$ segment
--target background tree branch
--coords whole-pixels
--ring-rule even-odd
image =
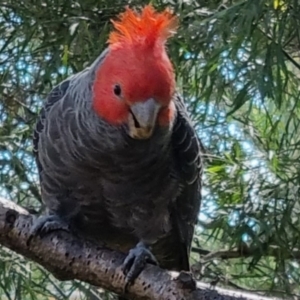
[[[233,259],[243,257],[251,257],[258,253],[260,253],[265,256],[276,257],[280,256],[285,259],[295,259],[300,260],[300,250],[296,249],[296,250],[290,253],[282,253],[280,248],[274,245],[270,245],[263,251],[264,249],[256,247],[257,248],[251,248],[246,245],[242,247],[238,248],[234,248],[230,250],[211,251],[196,247],[192,247],[192,251],[201,255],[202,255],[202,261],[206,261],[218,258],[221,259]]]
[[[15,203],[0,197],[0,243],[12,250],[40,264],[56,276],[59,280],[65,280],[78,279],[109,290],[118,293],[122,293],[124,289],[125,283],[121,267],[125,255],[108,249],[103,246],[96,246],[89,242],[81,239],[66,232],[54,232],[41,239],[35,237],[28,246],[27,242],[31,227],[35,217],[26,210]],[[190,275],[186,273],[168,272],[155,266],[148,265],[133,285],[128,288],[127,296],[133,299],[183,299],[187,300],[198,299],[217,299],[221,300],[238,299],[268,299],[252,294],[242,294],[234,291],[230,291],[222,289],[214,290],[209,289],[207,285],[195,282]]]

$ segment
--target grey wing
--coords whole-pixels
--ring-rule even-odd
[[[40,135],[44,129],[44,124],[47,117],[47,114],[50,109],[54,104],[62,99],[66,93],[68,89],[70,84],[70,80],[66,80],[60,84],[55,87],[49,94],[44,105],[41,110],[33,133],[33,153],[35,157],[38,169],[39,174],[41,174],[42,170],[42,166],[39,160],[39,155],[38,150]]]
[[[179,241],[179,245],[178,249],[181,253],[178,264],[181,270],[189,270],[189,254],[193,237],[194,229],[195,224],[196,224],[201,202],[201,180],[203,168],[201,148],[202,150],[203,147],[190,120],[182,99],[178,95],[175,101],[177,111],[177,115],[173,130],[172,139],[173,153],[177,171],[179,175],[181,183],[181,192],[171,210],[171,214],[173,229],[177,231]]]

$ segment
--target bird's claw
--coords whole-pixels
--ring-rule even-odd
[[[130,250],[129,253],[125,259],[123,263],[122,268],[124,274],[126,278],[126,281],[125,292],[129,284],[133,283],[133,282],[139,275],[143,270],[147,263],[158,265],[158,263],[155,257],[144,243],[138,243],[136,247]]]
[[[32,227],[30,231],[29,237],[27,241],[27,246],[29,246],[31,241],[35,236],[39,236],[41,238],[51,232],[60,230],[70,232],[69,225],[67,224],[60,218],[56,215],[44,215],[35,220],[35,222]]]

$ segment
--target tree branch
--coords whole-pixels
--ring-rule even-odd
[[[206,261],[218,258],[226,260],[227,259],[245,258],[254,256],[260,253],[262,256],[279,257],[286,259],[293,259],[300,260],[300,250],[296,249],[290,253],[282,253],[279,247],[270,245],[264,249],[258,247],[256,248],[250,248],[246,246],[240,248],[236,248],[229,250],[210,251],[200,248],[192,247],[192,251],[201,255],[202,255],[202,261]]]
[[[117,293],[122,295],[125,285],[124,276],[122,272],[121,267],[124,258],[123,254],[108,249],[103,246],[99,247],[87,241],[85,241],[69,233],[61,231],[54,232],[41,239],[35,237],[31,242],[29,247],[27,244],[28,236],[33,222],[36,217],[23,208],[12,202],[0,197],[0,244],[40,264],[60,280],[65,280],[78,279]],[[218,299],[216,300],[243,299],[255,300],[262,299],[272,299],[258,296],[253,294],[243,293],[222,289],[210,290],[208,285],[194,281],[189,273],[183,272],[179,273],[175,272],[169,272],[156,266],[147,265],[145,269],[140,275],[133,285],[129,287],[126,296],[132,299],[166,299],[175,300]]]

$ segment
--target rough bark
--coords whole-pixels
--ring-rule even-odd
[[[30,230],[35,217],[26,210],[13,202],[0,197],[0,244],[38,263],[48,270],[61,280],[65,280],[78,279],[120,294],[123,293],[125,284],[124,277],[121,270],[121,265],[124,258],[124,254],[113,251],[106,248],[97,246],[87,241],[81,239],[67,232],[60,231],[54,232],[41,239],[39,238],[34,238],[28,247],[27,242]],[[161,299],[176,300],[213,299],[218,300],[241,299],[272,299],[252,294],[242,293],[218,288],[211,290],[208,285],[194,281],[189,273],[184,273],[170,272],[160,269],[159,267],[148,265],[138,278],[133,285],[129,287],[126,296],[131,299]]]

